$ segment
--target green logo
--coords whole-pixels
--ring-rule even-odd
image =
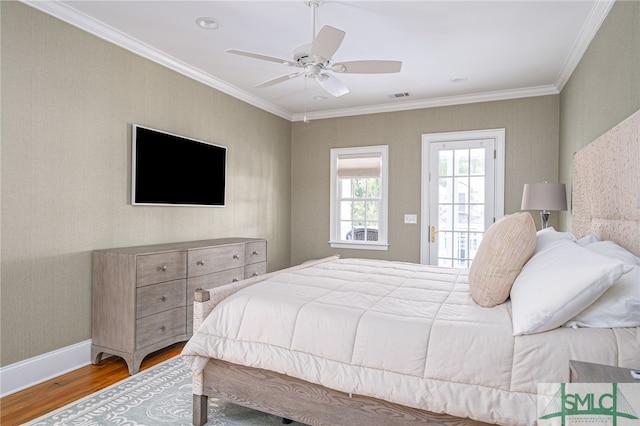
[[[634,420],[639,419],[633,408],[624,395],[618,388],[616,383],[611,384],[611,391],[608,389],[599,392],[593,391],[589,392],[573,393],[569,392],[565,383],[561,383],[560,388],[546,407],[539,419],[544,420],[556,418],[560,418],[562,426],[564,426],[568,417],[575,416],[587,416],[590,418],[597,416],[602,416],[615,426],[619,417]]]

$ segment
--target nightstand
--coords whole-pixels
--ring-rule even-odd
[[[640,380],[635,380],[630,373],[631,369],[586,362],[569,360],[570,374],[570,383],[640,383]]]

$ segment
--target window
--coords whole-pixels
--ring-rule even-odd
[[[350,248],[380,250],[388,250],[387,235],[388,159],[388,145],[367,147],[331,149],[331,158],[330,243],[332,248]]]

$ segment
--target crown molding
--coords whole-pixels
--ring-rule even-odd
[[[350,108],[306,113],[307,120],[312,120],[381,113],[457,105],[494,101],[506,100],[520,98],[553,95],[560,93],[555,86],[551,85],[542,86],[518,89],[488,92],[459,96],[442,97],[423,100],[407,101],[391,104],[387,104],[375,105],[357,108]],[[291,121],[304,121],[305,114],[294,114]]]
[[[571,49],[571,50],[556,79],[554,84],[560,93],[563,89],[581,60],[587,49],[599,30],[614,4],[616,0],[598,0],[592,8],[588,17]]]
[[[205,72],[189,65],[108,25],[56,0],[19,0],[23,3],[61,20],[69,24],[136,54],[159,64],[256,107],[288,120],[292,121],[292,114],[274,105],[256,97]]]
[[[193,67],[167,54],[89,16],[57,0],[20,0],[21,2],[107,41],[195,80],[258,108],[292,122],[303,121],[305,114],[292,113],[242,90],[203,71]],[[306,113],[307,119],[321,119],[380,113],[463,104],[556,94],[560,92],[572,74],[616,0],[597,0],[572,49],[553,85],[482,93],[460,96],[455,96],[368,106]]]

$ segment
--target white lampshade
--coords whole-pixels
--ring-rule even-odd
[[[523,192],[521,210],[567,211],[567,205],[565,184],[554,184],[546,183],[539,183],[525,184]]]

